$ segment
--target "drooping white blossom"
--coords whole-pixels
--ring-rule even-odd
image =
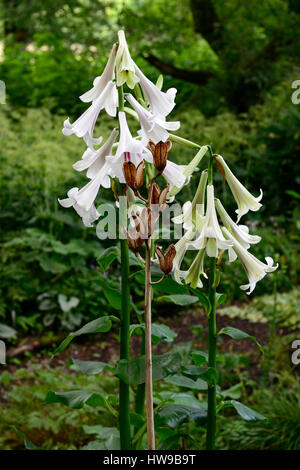
[[[139,80],[135,72],[135,64],[131,57],[126,40],[124,31],[120,30],[118,33],[118,47],[117,51],[115,65],[116,63],[116,70],[117,86],[122,86],[125,82],[129,88],[133,89]]]
[[[221,228],[227,239],[232,241],[233,247],[244,268],[249,280],[249,284],[243,285],[239,287],[243,290],[250,290],[246,293],[249,295],[255,288],[257,282],[263,278],[266,274],[274,271],[278,268],[278,264],[274,267],[274,260],[270,257],[265,257],[267,264],[263,263],[245,249],[225,227]]]
[[[179,129],[180,125],[180,121],[174,122],[168,122],[162,117],[156,116],[146,109],[130,94],[126,95],[126,99],[131,105],[137,113],[141,127],[140,131],[137,132],[141,137],[143,144],[147,145],[150,139],[155,144],[161,141],[164,142],[168,139],[169,135],[168,130],[175,131]]]
[[[260,191],[260,195],[255,198],[240,182],[233,174],[224,160],[219,154],[216,158],[217,161],[224,171],[226,180],[237,203],[239,209],[235,209],[238,216],[237,222],[239,222],[240,218],[248,212],[249,210],[254,211],[258,211],[262,205],[259,201],[261,200],[263,194],[261,189]]]
[[[114,178],[118,178],[121,183],[125,183],[125,179],[123,171],[123,163],[126,161],[131,161],[136,166],[145,158],[151,158],[151,152],[147,149],[145,147],[140,140],[135,140],[132,136],[127,123],[125,112],[122,111],[118,113],[120,128],[120,137],[118,145],[115,156],[107,156],[106,159],[110,166],[110,175]]]
[[[254,235],[249,234],[249,230],[248,226],[244,225],[237,225],[230,217],[219,200],[217,199],[215,203],[216,208],[225,227],[230,229],[233,236],[246,250],[249,249],[251,244],[256,244],[260,242],[261,238],[260,236]],[[229,250],[229,261],[232,262],[237,258],[237,254],[232,246]]]
[[[151,112],[156,116],[162,117],[164,118],[171,112],[175,105],[175,98],[177,90],[175,88],[171,88],[165,92],[160,91],[158,87],[149,80],[135,64],[135,72],[140,81],[141,86],[145,96],[150,106]]]
[[[194,248],[200,250],[206,247],[206,252],[209,257],[218,257],[218,249],[226,250],[232,246],[232,242],[229,240],[224,238],[220,227],[218,221],[215,208],[214,197],[214,187],[210,183],[207,187],[207,205],[205,218],[202,230],[199,236],[193,243]]]
[[[187,250],[188,250],[190,245],[190,241],[193,237],[194,233],[193,230],[188,230],[183,236],[182,238],[178,240],[176,244],[175,243],[176,254],[173,260],[173,275],[175,280],[180,284],[182,284],[182,280],[187,276],[188,270],[182,270],[181,267],[183,260]]]
[[[93,83],[93,87],[87,92],[80,96],[80,98],[83,102],[87,102],[94,101],[101,95],[104,90],[106,86],[110,81],[114,80],[115,75],[115,71],[116,49],[118,45],[114,44],[110,53],[108,61],[104,69],[102,74],[94,79]]]
[[[176,224],[183,224],[183,228],[187,229],[193,228],[200,233],[203,227],[205,218],[204,214],[205,192],[207,180],[208,175],[205,169],[201,174],[201,175],[198,187],[194,197],[192,201],[187,201],[183,206],[183,213],[172,220]]]
[[[112,147],[115,140],[118,134],[118,130],[114,129],[113,130],[104,145],[101,146],[98,150],[94,151],[89,148],[83,153],[82,159],[73,164],[73,168],[78,171],[82,171],[87,169],[87,177],[91,179],[101,172],[103,175],[103,180],[104,184],[101,184],[106,188],[110,187],[110,183],[109,172],[110,168],[109,164],[106,160],[106,157],[112,155]]]
[[[72,188],[67,192],[68,198],[62,200],[58,199],[61,206],[67,208],[73,207],[77,213],[82,219],[84,226],[91,227],[93,222],[98,219],[100,215],[96,209],[93,203],[88,210],[84,208],[77,203],[77,197],[79,190],[78,188]]]
[[[205,272],[204,271],[204,266],[205,248],[203,249],[198,251],[197,255],[191,265],[184,279],[186,284],[190,284],[192,288],[202,288],[203,284],[201,279],[201,275],[203,275],[203,277],[207,278],[207,276]]]
[[[115,83],[110,80],[101,94],[83,114],[71,125],[69,118],[64,121],[64,127],[62,131],[64,135],[69,135],[74,134],[79,137],[82,137],[89,147],[93,150],[93,146],[101,142],[102,137],[95,140],[93,137],[93,133],[96,121],[101,110],[105,108],[108,114],[115,117],[118,103],[118,96]]]

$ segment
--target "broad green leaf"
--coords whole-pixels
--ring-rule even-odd
[[[15,337],[17,334],[16,330],[13,328],[4,324],[0,324],[0,337],[3,338],[8,338]]]
[[[226,407],[230,406],[234,407],[237,412],[244,420],[249,421],[263,421],[268,419],[256,411],[250,408],[235,400],[230,400],[222,403],[222,407]]]
[[[152,339],[155,344],[157,344],[161,341],[165,341],[169,343],[170,343],[174,340],[177,335],[177,334],[166,325],[162,324],[157,324],[153,323],[151,326]],[[136,333],[141,334],[142,330],[146,329],[145,328],[145,324],[143,323],[141,324],[134,324],[130,326],[130,334],[131,336]]]
[[[121,359],[117,364],[115,375],[130,385],[135,385],[145,383],[145,356],[141,356],[130,360]],[[172,373],[176,372],[181,366],[181,357],[179,353],[168,353],[161,355],[154,355],[152,359],[153,365],[152,374],[153,372],[153,380],[158,380],[163,378]]]
[[[180,306],[188,305],[192,304],[198,301],[198,297],[187,295],[175,294],[173,295],[169,295],[161,296],[156,299],[156,302],[169,302],[174,303],[177,305],[182,305]]]
[[[190,289],[197,297],[201,304],[204,308],[206,312],[207,315],[209,315],[211,310],[211,305],[208,296],[200,292],[196,289],[190,287]]]
[[[175,404],[183,405],[202,410],[202,411],[206,411],[207,407],[207,404],[205,403],[200,402],[193,394],[192,396],[193,391],[189,393],[174,393],[169,395],[168,401],[169,401]]]
[[[104,250],[104,251],[97,259],[97,261],[103,273],[104,273],[114,260],[119,256],[120,256],[120,251],[118,247],[111,247]]]
[[[153,286],[153,290],[156,291],[165,293],[170,294],[189,294],[188,288],[186,286],[182,285],[179,284],[170,277],[167,277],[165,280],[158,284],[154,285]]]
[[[216,380],[216,370],[213,368],[209,367],[205,367],[190,365],[183,367],[183,372],[185,375],[189,375],[195,377],[199,377],[203,380],[207,382],[209,384]]]
[[[60,345],[54,352],[53,354],[60,352],[65,349],[74,338],[83,334],[96,333],[103,332],[107,332],[111,329],[112,323],[112,319],[117,319],[116,317],[110,316],[105,316],[94,320],[86,324],[81,328],[75,332],[71,332],[63,341]]]
[[[221,329],[218,333],[218,335],[224,334],[227,335],[236,340],[249,339],[250,339],[254,342],[255,342],[262,354],[264,354],[264,350],[262,346],[260,345],[256,339],[256,338],[241,330],[233,327],[226,327]]]
[[[204,410],[198,408],[194,408],[190,406],[175,404],[166,404],[159,408],[155,413],[155,420],[158,425],[167,425],[171,427],[175,427],[181,424],[185,421],[190,420],[194,420],[205,419],[207,416],[207,412]]]
[[[192,351],[191,354],[193,360],[196,365],[199,365],[204,364],[208,362],[208,355],[206,352],[202,351]]]
[[[79,370],[83,373],[87,375],[95,375],[103,371],[103,369],[108,370],[114,370],[114,367],[108,364],[103,362],[93,361],[82,361],[71,358],[69,362],[69,364],[73,365]]]
[[[225,390],[222,390],[221,394],[223,397],[227,397],[233,399],[238,399],[241,397],[242,391],[242,387],[241,383],[238,383],[229,388]]]
[[[222,304],[226,301],[226,294],[222,293],[216,293],[216,306],[218,306]]]
[[[85,390],[76,390],[74,391],[62,392],[58,392],[48,391],[46,398],[46,403],[62,403],[67,406],[74,409],[81,409],[85,404],[94,407],[105,407],[116,417],[118,413],[112,408],[107,399],[102,394],[91,391]]]
[[[12,426],[12,427],[16,433],[18,435],[23,439],[25,448],[28,450],[44,450],[44,449],[37,446],[33,443],[27,439],[26,435],[19,430],[14,426]]]
[[[182,375],[176,375],[178,374],[171,376],[164,379],[165,381],[174,385],[180,386],[192,389],[199,390],[207,390],[208,387],[206,382],[203,380],[199,378],[195,381],[189,378]]]

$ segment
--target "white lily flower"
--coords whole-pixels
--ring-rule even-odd
[[[167,163],[165,168],[162,173],[162,175],[170,186],[170,190],[174,186],[178,187],[182,187],[185,183],[186,179],[184,175],[184,166],[179,165],[167,159]]]
[[[160,91],[158,87],[149,80],[135,64],[135,70],[136,74],[140,81],[140,84],[146,97],[151,109],[152,113],[156,116],[165,117],[171,112],[175,105],[175,98],[177,91],[175,88],[171,88],[165,92]]]
[[[256,235],[249,234],[249,228],[245,225],[237,225],[230,217],[219,200],[216,198],[215,205],[217,210],[223,223],[226,228],[230,228],[231,232],[234,237],[246,250],[249,249],[251,244],[256,244],[261,241],[261,237]],[[233,248],[229,248],[229,261],[232,262],[237,258],[237,254]]]
[[[87,174],[87,178],[93,179],[98,173],[102,172],[103,178],[102,185],[106,188],[110,187],[109,169],[110,169],[108,162],[106,160],[106,156],[111,155],[112,151],[112,147],[115,140],[118,134],[117,130],[114,128],[109,137],[103,146],[101,146],[97,151],[93,151],[89,148],[83,153],[82,159],[73,164],[73,168],[78,171],[82,171],[88,169]]]
[[[141,136],[143,145],[148,145],[149,140],[153,141],[155,145],[156,144],[161,141],[164,142],[168,139],[169,135],[168,130],[174,131],[179,129],[180,125],[180,121],[174,122],[166,122],[165,119],[155,116],[141,105],[131,94],[126,95],[126,100],[129,102],[136,112],[138,116],[141,126],[141,130],[137,132]]]
[[[115,84],[110,80],[101,94],[83,114],[72,124],[70,123],[69,118],[64,121],[64,127],[62,131],[64,135],[69,135],[73,134],[83,138],[89,147],[93,150],[93,145],[100,143],[102,139],[93,139],[93,133],[96,121],[100,112],[104,107],[110,116],[115,116],[118,103],[118,96]]]
[[[58,199],[61,206],[67,208],[73,207],[78,214],[82,219],[84,225],[88,227],[92,227],[92,223],[100,217],[100,216],[93,203],[88,210],[87,210],[79,205],[76,200],[79,190],[78,188],[72,188],[67,192],[68,198],[62,200]]]
[[[125,112],[118,112],[119,121],[120,125],[120,137],[117,150],[115,156],[107,156],[106,159],[110,166],[110,177],[117,177],[121,183],[126,183],[123,171],[123,165],[124,161],[132,161],[136,167],[144,159],[151,158],[151,152],[143,146],[142,142],[137,140],[133,138],[130,132],[127,122]]]
[[[225,227],[222,228],[223,232],[228,239],[232,241],[234,249],[236,252],[244,268],[249,280],[249,284],[243,285],[239,287],[243,290],[250,290],[246,293],[249,295],[253,291],[255,287],[257,282],[263,278],[267,273],[275,271],[278,267],[278,263],[275,267],[274,262],[271,257],[265,257],[267,264],[263,263],[245,249],[232,235]]]
[[[132,59],[130,54],[125,36],[124,31],[120,30],[118,33],[118,40],[119,42],[116,57],[116,65],[117,87],[121,86],[125,83],[127,83],[128,87],[132,89],[134,88],[136,84],[139,80],[135,73],[135,65]]]
[[[188,200],[183,206],[183,213],[176,217],[172,219],[175,224],[182,224],[185,229],[193,228],[200,233],[203,227],[205,218],[204,217],[204,210],[205,192],[208,174],[206,169],[201,174],[201,175],[198,187],[192,202]]]
[[[185,168],[184,171],[184,175],[186,178],[186,183],[188,183],[192,175],[196,170],[198,166],[208,149],[208,147],[206,146],[202,146],[195,156]],[[174,196],[179,192],[181,188],[175,187],[173,187],[172,192],[171,190],[170,196]]]
[[[186,283],[191,285],[192,288],[202,288],[203,284],[201,280],[201,275],[203,275],[206,279],[207,277],[203,267],[204,263],[205,252],[205,248],[201,250],[200,249],[197,255],[189,269],[184,279]]]
[[[213,257],[217,258],[218,254],[218,249],[224,250],[228,249],[232,246],[232,242],[224,238],[220,227],[218,221],[215,208],[214,197],[214,188],[211,184],[207,186],[207,205],[206,214],[204,222],[203,228],[199,236],[193,243],[194,248],[199,249],[206,248],[206,252],[209,257]]]
[[[221,166],[224,171],[226,180],[237,203],[238,207],[239,208],[235,211],[238,215],[237,223],[240,219],[240,218],[248,212],[249,210],[254,211],[258,211],[262,205],[258,202],[262,199],[263,193],[260,189],[260,195],[255,198],[240,182],[233,174],[224,160],[219,154],[216,158],[217,161]]]
[[[174,279],[180,284],[182,284],[182,279],[186,277],[188,271],[181,270],[181,265],[187,250],[189,249],[190,241],[192,238],[194,234],[193,230],[188,230],[184,235],[175,245],[176,252],[175,256],[173,260],[173,271]]]
[[[93,87],[88,91],[80,96],[81,101],[86,102],[95,101],[101,94],[104,90],[107,84],[114,79],[115,74],[115,70],[116,50],[117,46],[118,45],[114,44],[110,53],[108,61],[101,76],[96,77],[93,82]]]

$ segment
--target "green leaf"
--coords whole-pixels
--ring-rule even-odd
[[[168,404],[164,405],[157,410],[155,414],[155,418],[158,425],[167,425],[171,427],[175,427],[181,424],[185,421],[190,420],[199,420],[206,419],[207,415],[206,411],[198,408],[194,408],[190,406],[175,404]]]
[[[199,365],[204,364],[208,362],[208,355],[206,352],[202,351],[192,351],[191,354],[193,360],[196,365]]]
[[[173,294],[175,295],[167,295],[159,297],[155,300],[158,302],[169,302],[174,303],[177,305],[182,305],[180,306],[188,305],[192,304],[198,301],[198,298],[194,296],[187,295],[183,295],[179,294],[180,295]]]
[[[183,373],[194,377],[199,377],[203,380],[207,382],[209,384],[215,381],[216,381],[216,371],[214,368],[208,367],[201,367],[192,365],[188,365],[183,367]]]
[[[226,294],[222,293],[216,293],[216,306],[218,306],[222,304],[226,301]]]
[[[186,286],[182,285],[179,284],[170,277],[167,277],[165,280],[158,284],[153,285],[153,289],[154,291],[163,292],[169,294],[189,294],[188,289]]]
[[[221,329],[218,333],[218,335],[224,334],[227,335],[236,340],[249,339],[250,339],[254,342],[255,342],[262,354],[264,354],[264,350],[262,346],[260,345],[256,339],[256,338],[241,330],[233,327],[226,327]]]
[[[118,247],[111,247],[104,250],[104,251],[97,259],[97,261],[103,273],[104,273],[114,260],[119,256],[120,256],[120,251]]]
[[[197,390],[207,390],[208,387],[206,382],[203,380],[199,378],[195,381],[189,378],[182,375],[176,375],[178,374],[170,376],[164,379],[164,381],[172,384],[175,385],[184,387]]]
[[[37,446],[33,443],[27,439],[26,435],[19,430],[14,426],[12,426],[12,427],[18,436],[22,438],[24,441],[25,448],[28,450],[45,450],[42,448]]]
[[[145,383],[145,356],[141,356],[130,360],[123,359],[118,361],[116,369],[115,375],[126,383],[131,385],[135,385]],[[152,374],[153,372],[153,381],[158,380],[163,378],[172,373],[176,372],[181,366],[181,357],[179,353],[168,353],[161,355],[154,355],[152,359],[153,365]]]
[[[13,328],[4,324],[0,324],[0,337],[3,338],[8,338],[15,337],[17,334],[16,330]]]
[[[108,370],[114,370],[114,367],[108,364],[103,362],[93,361],[82,361],[71,358],[69,362],[70,365],[73,365],[79,370],[83,373],[87,375],[95,375],[103,371],[103,369]]]
[[[161,341],[165,341],[169,343],[170,343],[176,338],[177,334],[166,325],[153,323],[151,326],[152,339],[155,344],[157,344]],[[134,324],[130,326],[130,335],[137,334],[135,333],[141,334],[142,330],[145,330],[145,324],[143,323],[141,324]]]
[[[115,416],[119,415],[112,407],[109,403],[107,399],[102,394],[91,391],[85,390],[76,390],[74,391],[62,392],[58,392],[48,391],[46,398],[46,403],[62,403],[67,406],[74,409],[81,409],[85,404],[94,407],[105,407]]]
[[[230,406],[234,407],[237,412],[244,420],[249,421],[263,421],[267,419],[267,418],[262,415],[254,410],[250,408],[235,400],[229,400],[231,401],[226,401],[222,403],[222,408]]]
[[[224,397],[226,397],[234,399],[238,399],[241,397],[242,391],[242,384],[240,383],[238,383],[227,389],[222,391],[221,394]]]
[[[69,334],[54,352],[54,355],[61,351],[65,349],[74,338],[83,334],[96,333],[103,332],[107,332],[111,329],[112,323],[112,319],[117,319],[116,317],[110,316],[105,316],[94,320],[86,324],[78,330]]]
[[[167,401],[169,401],[175,404],[183,405],[195,408],[201,409],[202,411],[206,411],[207,407],[207,405],[208,404],[200,402],[192,393],[194,392],[190,392],[186,393],[177,393],[171,394]]]
[[[196,295],[199,300],[201,304],[204,308],[206,312],[207,315],[209,315],[211,310],[211,305],[208,296],[200,292],[196,289],[190,287],[190,290]]]

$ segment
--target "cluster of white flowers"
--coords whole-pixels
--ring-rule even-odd
[[[91,102],[90,107],[71,125],[69,118],[64,122],[63,135],[74,135],[83,139],[87,146],[86,150],[79,161],[74,164],[73,168],[78,171],[87,170],[86,176],[90,181],[80,189],[76,187],[69,190],[67,198],[58,201],[64,207],[73,207],[82,219],[84,225],[91,226],[93,222],[99,218],[99,214],[95,206],[95,201],[100,187],[111,188],[111,179],[117,178],[121,183],[125,183],[123,171],[123,162],[132,161],[136,166],[143,160],[153,164],[153,157],[147,146],[150,140],[156,144],[161,141],[165,142],[169,136],[169,130],[178,130],[180,122],[166,122],[166,116],[171,112],[175,105],[176,88],[171,88],[166,93],[162,91],[146,77],[132,60],[123,30],[118,32],[118,43],[113,46],[107,63],[102,75],[95,78],[92,89],[79,97],[84,102]],[[113,129],[109,138],[100,148],[94,148],[102,143],[102,137],[97,138],[93,135],[96,122],[100,113],[104,109],[109,116],[116,117],[119,104],[117,87],[126,84],[132,90],[138,83],[143,92],[147,108],[143,107],[130,93],[125,95],[127,102],[131,105],[139,120],[141,129],[137,138],[133,138],[129,129],[124,111],[118,112],[119,130]],[[185,167],[176,164],[168,161],[162,174],[171,188],[181,188],[187,179],[184,173]],[[114,144],[119,133],[119,143]]]
[[[248,226],[238,224],[242,216],[250,211],[258,211],[261,206],[262,190],[259,197],[255,198],[240,182],[233,174],[221,156],[216,156],[216,161],[230,188],[238,207],[236,211],[238,217],[236,223],[232,220],[219,200],[214,198],[214,186],[207,183],[207,170],[202,172],[198,188],[193,201],[186,202],[183,207],[183,214],[173,219],[174,223],[180,223],[187,230],[184,236],[175,244],[176,254],[173,264],[175,279],[182,284],[182,279],[193,288],[203,287],[201,276],[207,277],[204,270],[204,261],[205,255],[216,258],[223,255],[224,251],[228,250],[229,261],[232,262],[239,258],[249,279],[249,283],[240,287],[244,290],[248,290],[247,295],[253,291],[257,282],[263,278],[266,274],[277,269],[278,265],[274,266],[272,258],[266,257],[266,265],[247,251],[252,244],[256,244],[260,241],[261,237],[249,234]],[[191,249],[199,250],[189,270],[182,270],[181,267],[186,251]],[[218,213],[223,225],[219,226]],[[205,209],[205,195],[206,197],[206,212]]]

